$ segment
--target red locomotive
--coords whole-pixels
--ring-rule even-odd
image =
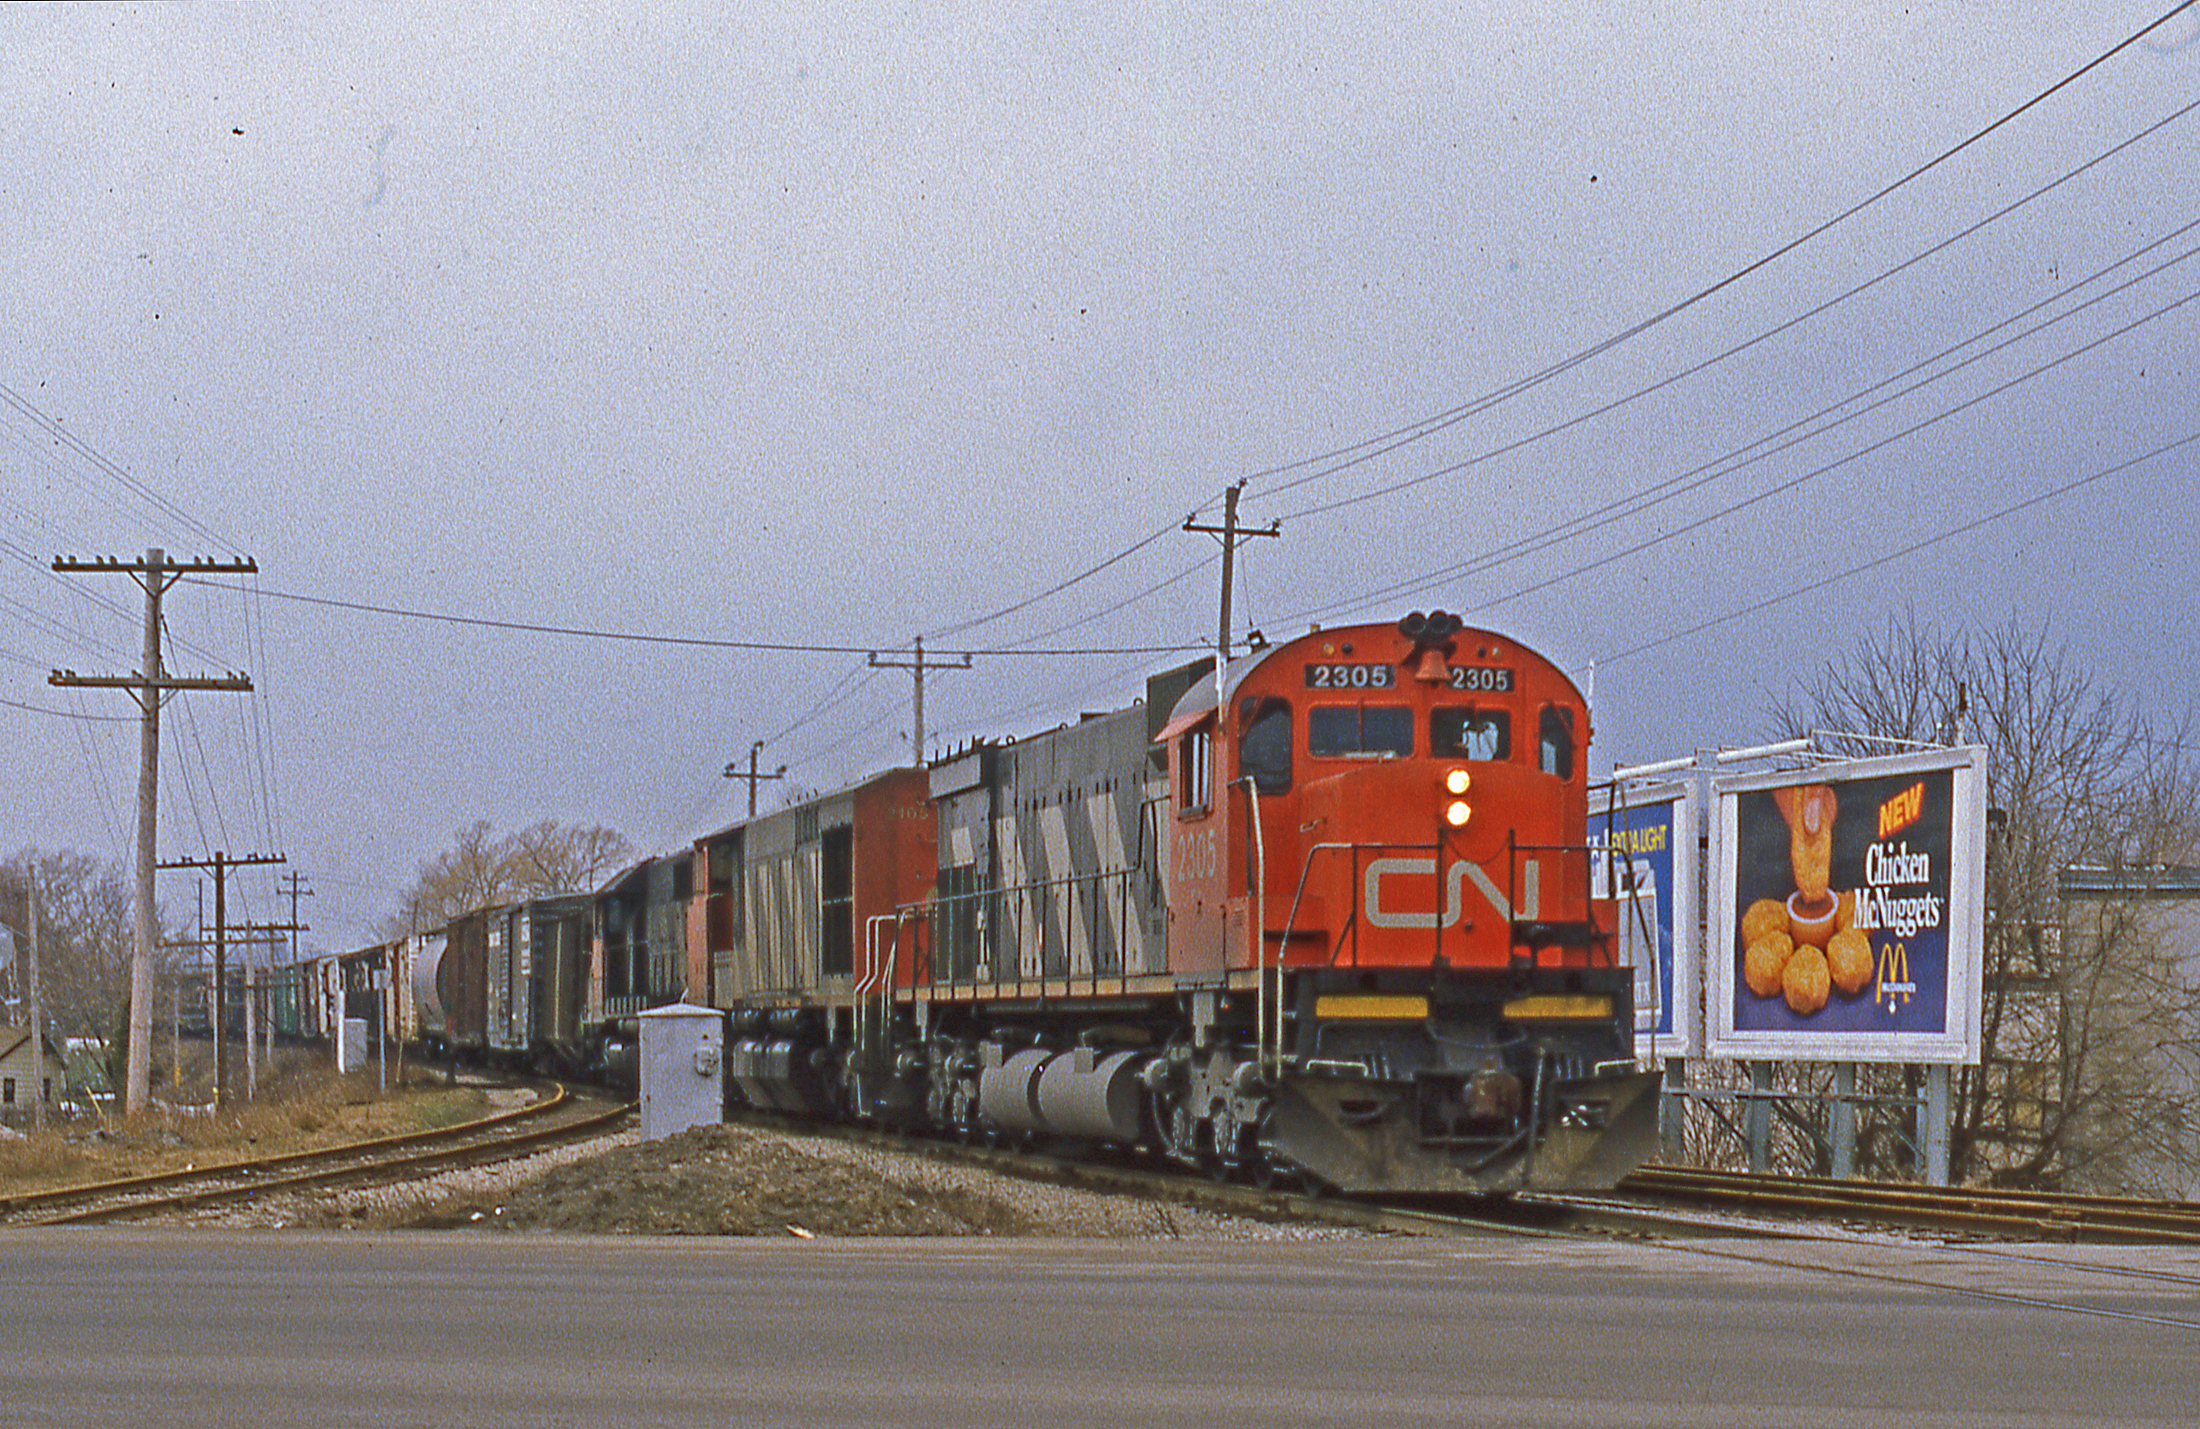
[[[1655,1136],[1658,1074],[1635,1070],[1631,970],[1615,965],[1608,910],[1592,901],[1585,772],[1589,711],[1572,682],[1534,651],[1441,613],[1328,631],[1153,678],[1146,704],[875,779],[697,840],[689,982],[733,1019],[727,1074],[740,1095],[761,1106],[996,1137],[1069,1138],[1141,1145],[1216,1174],[1373,1192],[1609,1186],[1648,1153]]]

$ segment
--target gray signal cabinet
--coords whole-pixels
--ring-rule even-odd
[[[725,1014],[717,1009],[675,1003],[639,1013],[641,1113],[645,1140],[660,1139],[694,1127],[722,1125],[724,1104],[723,1073]]]

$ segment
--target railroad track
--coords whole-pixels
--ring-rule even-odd
[[[755,1124],[812,1134],[833,1134],[886,1148],[1055,1184],[1180,1203],[1258,1219],[1323,1221],[1403,1234],[1652,1239],[1811,1239],[1808,1229],[1682,1213],[1691,1206],[1717,1212],[1755,1212],[1767,1218],[1836,1220],[1880,1230],[1923,1230],[2037,1241],[2200,1245],[2200,1204],[2044,1193],[1925,1187],[1650,1166],[1637,1171],[1611,1196],[1523,1194],[1507,1198],[1435,1198],[1339,1199],[1211,1181],[1167,1168],[1114,1158],[1056,1156],[1039,1151],[979,1148],[865,1128],[825,1126],[760,1117]]]
[[[1774,1214],[1868,1221],[1874,1224],[2026,1239],[2102,1243],[2200,1244],[2200,1204],[2028,1191],[1929,1187],[1652,1166],[1639,1169],[1622,1183],[1620,1191],[1661,1204],[1676,1202]]]
[[[246,1202],[269,1195],[402,1180],[451,1169],[512,1159],[605,1130],[630,1114],[631,1106],[582,1101],[558,1085],[551,1094],[522,1107],[451,1126],[278,1156],[250,1159],[0,1198],[0,1225],[90,1224]]]
[[[1656,1208],[1573,1201],[1559,1197],[1359,1199],[1223,1181],[1133,1155],[1089,1148],[1075,1154],[1059,1154],[1036,1148],[990,1147],[845,1123],[817,1123],[751,1111],[729,1113],[729,1122],[782,1133],[829,1138],[1016,1178],[1118,1196],[1128,1196],[1262,1221],[1326,1223],[1379,1233],[1448,1237],[1651,1238],[1667,1235],[1778,1235],[1760,1228],[1707,1229],[1701,1221],[1680,1221]]]

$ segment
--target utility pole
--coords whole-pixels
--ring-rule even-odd
[[[314,890],[302,887],[304,877],[293,870],[277,878],[277,897],[287,892],[291,904],[289,961],[291,968],[291,983],[300,1030],[303,1030],[304,991],[297,970],[298,958],[298,933],[310,929],[299,922],[299,902],[302,897],[314,896]],[[266,1061],[272,1070],[275,1041],[275,1010],[273,996],[270,990],[266,1021]]]
[[[1271,522],[1268,528],[1240,528],[1237,520],[1239,500],[1245,481],[1241,479],[1225,491],[1225,523],[1220,527],[1196,523],[1193,516],[1186,517],[1183,530],[1219,536],[1222,547],[1222,566],[1217,648],[1218,654],[1217,675],[1229,659],[1235,550],[1242,541],[1255,537],[1276,537],[1280,535],[1280,519]]]
[[[161,596],[183,574],[257,574],[255,561],[169,560],[157,546],[140,561],[126,562],[110,557],[88,561],[56,557],[51,568],[58,573],[127,573],[134,577],[146,593],[143,669],[130,676],[81,676],[73,671],[52,671],[48,684],[60,687],[120,688],[131,691],[142,711],[135,892],[135,928],[124,1099],[125,1116],[134,1115],[148,1105],[152,1008],[152,970],[158,933],[154,896],[154,846],[157,829],[157,771],[160,704],[165,691],[191,689],[248,692],[254,687],[246,676],[233,672],[221,677],[167,677],[161,669]]]
[[[753,820],[756,815],[758,782],[785,778],[788,769],[783,763],[772,773],[759,773],[758,760],[765,741],[759,739],[753,743],[749,754],[747,771],[742,771],[737,763],[728,763],[723,770],[723,777],[730,779],[745,779],[748,783],[748,817]]]
[[[210,1019],[215,1053],[215,1107],[218,1112],[228,1101],[227,1046],[225,1027],[227,933],[226,910],[226,879],[229,872],[241,867],[284,864],[288,860],[282,855],[249,854],[236,859],[218,851],[209,859],[178,859],[157,864],[162,869],[188,868],[212,870],[215,885],[214,996]],[[265,929],[276,925],[256,925]]]
[[[257,1097],[255,1058],[272,1068],[275,1026],[272,973],[276,952],[287,934],[294,948],[297,933],[309,928],[294,921],[287,923],[245,923],[237,931],[244,936],[239,941],[256,942],[267,949],[265,967],[255,970],[248,964],[246,971],[246,991],[248,1015],[247,1047],[248,1097]],[[263,1040],[257,1052],[253,1050],[250,1023],[256,1011]],[[259,972],[259,990],[256,1001],[252,988],[253,974]]]
[[[34,1073],[32,1102],[34,1130],[43,1130],[45,1122],[46,1080],[44,1059],[46,1042],[40,988],[40,965],[42,953],[42,917],[37,886],[37,865],[34,859],[25,859],[26,920],[29,926],[27,989],[29,1024],[32,1031]]]
[[[290,961],[294,966],[298,960],[297,932],[310,930],[309,926],[299,923],[299,899],[316,895],[314,890],[303,887],[304,876],[294,871],[278,877],[276,891],[278,898],[287,893],[291,905],[290,932]]]
[[[913,764],[920,769],[924,763],[924,682],[926,670],[954,670],[972,668],[971,652],[961,652],[959,662],[936,659],[927,661],[921,636],[913,638],[914,657],[912,661],[881,660],[877,652],[869,652],[868,661],[871,668],[910,669],[914,675],[913,725],[911,735]]]

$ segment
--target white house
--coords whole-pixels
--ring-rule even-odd
[[[65,1079],[65,1061],[49,1037],[44,1041],[43,1060],[34,1048],[32,1032],[28,1027],[0,1025],[0,1121],[17,1122],[30,1120],[33,1097],[41,1099],[50,1109],[62,1095]]]

